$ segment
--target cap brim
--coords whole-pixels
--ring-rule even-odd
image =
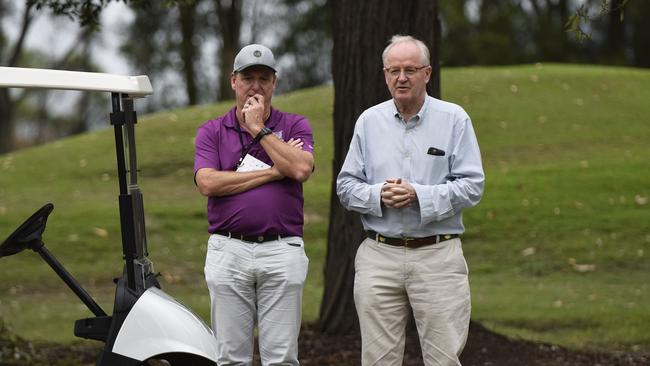
[[[252,63],[244,65],[243,65],[232,71],[235,72],[239,72],[250,67],[257,66],[261,66],[266,67],[270,69],[274,72],[278,72],[277,71],[275,68],[265,64],[259,63]]]

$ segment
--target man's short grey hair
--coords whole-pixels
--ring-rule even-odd
[[[382,61],[385,67],[387,67],[387,55],[390,49],[395,45],[400,43],[411,42],[415,44],[418,48],[420,50],[422,66],[430,66],[430,55],[428,47],[421,41],[411,36],[407,35],[394,35],[389,42],[389,43],[382,53]]]

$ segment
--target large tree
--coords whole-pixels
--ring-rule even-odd
[[[220,72],[217,100],[223,100],[235,98],[230,83],[230,73],[234,60],[236,54],[239,50],[242,19],[242,0],[214,0],[214,4],[218,21],[215,29],[220,39],[220,46],[218,55]]]
[[[431,50],[432,76],[428,86],[428,94],[440,98],[439,47],[440,24],[438,18],[437,0],[413,0],[403,1],[381,0],[352,1],[344,0],[331,0],[333,23],[333,48],[332,67],[334,86],[334,152],[333,171],[335,175],[339,172],[348,150],[356,120],[362,111],[371,106],[390,98],[383,76],[381,54],[389,39],[396,34],[408,34],[424,41]],[[347,211],[341,206],[335,192],[335,179],[334,175],[330,208],[330,223],[328,235],[328,247],[325,268],[325,284],[320,316],[322,332],[343,334],[356,330],[358,324],[353,299],[354,257],[364,234],[358,214]]]

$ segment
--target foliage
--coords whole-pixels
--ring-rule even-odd
[[[591,33],[584,28],[593,20],[604,16],[613,12],[620,12],[620,21],[623,22],[624,18],[624,14],[623,10],[628,2],[630,0],[621,0],[617,1],[609,0],[600,0],[599,8],[600,8],[596,15],[592,15],[589,9],[589,4],[584,4],[580,5],[573,15],[569,17],[565,25],[566,32],[572,32],[579,41],[591,40],[592,38]]]
[[[81,26],[97,29],[101,26],[100,19],[100,15],[104,8],[112,2],[130,4],[135,7],[147,7],[151,5],[151,0],[27,0],[27,6],[35,6],[37,11],[46,8],[52,11],[56,15],[61,15],[69,17],[72,21],[78,21]],[[183,6],[194,3],[197,0],[165,0],[163,5],[170,7],[178,5]]]
[[[31,0],[27,0],[27,6],[35,6],[37,10],[44,8],[49,8],[54,14],[67,16],[72,20],[78,20],[81,25],[96,29],[100,25],[99,16],[106,5],[113,0]],[[128,2],[128,0],[114,0],[120,2],[121,1]]]

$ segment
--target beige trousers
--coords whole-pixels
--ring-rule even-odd
[[[425,365],[449,366],[461,365],[458,358],[464,347],[468,333],[471,306],[467,264],[463,255],[460,239],[454,239],[415,249],[386,245],[367,238],[359,247],[355,260],[354,298],[360,323],[362,342],[362,365],[401,366],[403,360],[405,340],[405,328],[411,308],[413,313],[420,340]]]

